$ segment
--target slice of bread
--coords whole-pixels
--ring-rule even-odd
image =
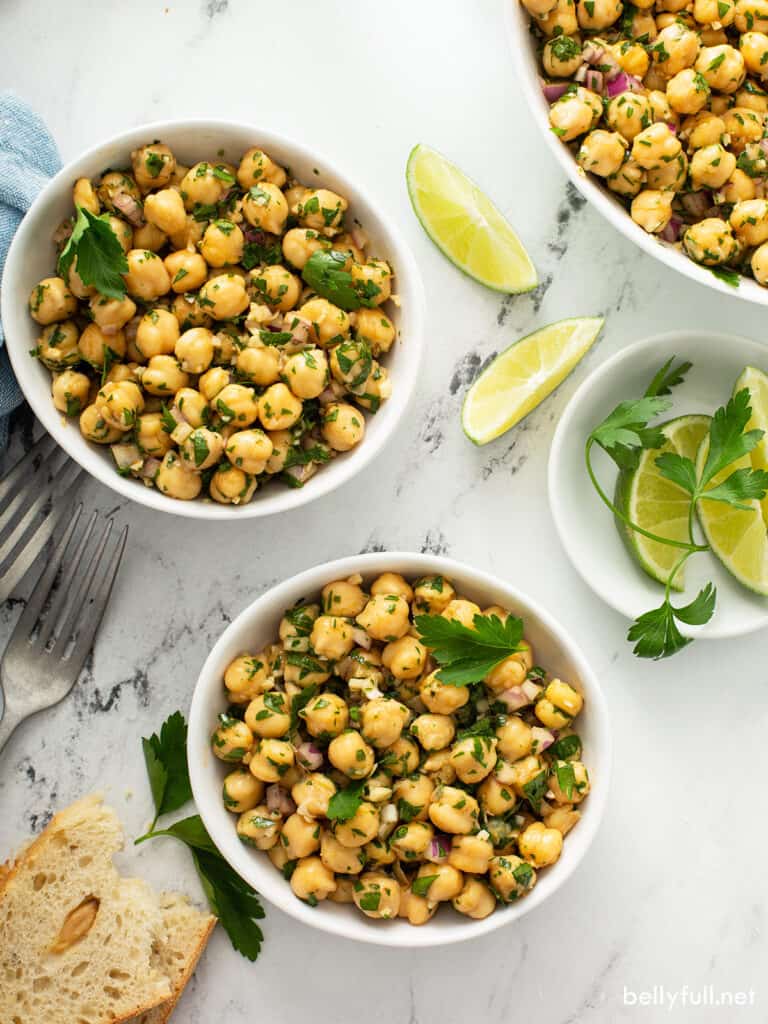
[[[162,1006],[161,1015],[148,1019],[154,1024],[167,1020],[216,920],[195,911],[176,896],[162,901],[139,879],[121,879],[112,862],[113,854],[123,845],[122,829],[114,811],[103,805],[99,796],[90,796],[56,815],[43,833],[0,873],[0,1022],[12,1024],[119,1024]]]

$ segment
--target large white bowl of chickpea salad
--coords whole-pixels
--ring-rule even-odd
[[[382,552],[346,558],[312,568],[264,593],[227,628],[204,665],[192,700],[187,756],[196,804],[213,839],[230,864],[269,900],[302,922],[352,939],[395,946],[428,946],[470,939],[516,919],[545,900],[566,881],[588,849],[604,810],[611,760],[607,712],[597,680],[569,635],[536,603],[499,579],[440,556]],[[465,638],[507,631],[514,647],[492,655],[493,667],[468,670],[474,683],[445,683],[441,672],[466,673],[466,662],[449,664],[442,646],[428,647],[429,631],[449,628]]]
[[[619,231],[661,262],[706,286],[756,303],[768,304],[768,142],[765,138],[768,115],[768,3],[764,0],[644,0],[634,5],[617,0],[506,0],[507,18],[514,58],[529,105],[548,145],[574,184]]]
[[[188,121],[146,125],[120,134],[67,165],[38,196],[14,238],[3,275],[2,310],[6,341],[16,376],[37,417],[69,455],[108,487],[155,509],[209,520],[268,515],[296,508],[346,482],[377,454],[402,417],[417,378],[422,342],[423,292],[411,251],[376,203],[319,155],[294,142],[252,126],[218,121]]]

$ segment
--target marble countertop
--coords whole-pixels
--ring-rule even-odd
[[[264,953],[253,967],[231,950],[224,934],[216,934],[176,1016],[186,1022],[270,1020],[282,1024],[315,1020],[460,1024],[534,1019],[541,1024],[667,1019],[659,999],[681,989],[754,990],[751,1006],[733,1010],[673,1007],[678,1020],[768,1020],[764,804],[761,750],[768,724],[765,634],[729,642],[700,642],[666,664],[640,663],[624,640],[626,623],[586,589],[562,554],[547,507],[546,462],[555,422],[581,379],[612,352],[651,333],[692,325],[762,337],[765,312],[704,289],[644,256],[583,203],[544,148],[517,86],[514,56],[507,49],[501,0],[392,0],[387,4],[299,1],[259,5],[242,0],[135,0],[130,4],[6,0],[0,19],[5,42],[0,81],[30,101],[48,121],[66,161],[112,132],[146,121],[197,115],[246,120],[305,140],[359,179],[401,223],[421,265],[428,296],[428,352],[408,419],[379,462],[343,489],[283,519],[242,522],[219,531],[203,523],[150,513],[90,481],[82,487],[83,500],[130,525],[129,556],[89,668],[68,701],[22,726],[3,754],[0,773],[0,851],[8,851],[73,798],[101,786],[135,836],[148,820],[150,803],[139,743],[176,707],[186,708],[203,658],[228,621],[268,585],[315,562],[380,547],[442,552],[504,576],[545,604],[579,639],[604,685],[615,732],[615,775],[605,821],[588,857],[565,890],[521,922],[468,945],[403,952],[331,941],[268,907]],[[419,230],[403,186],[406,155],[418,140],[444,151],[477,180],[515,223],[541,273],[541,287],[527,296],[505,298],[477,286],[450,267]],[[536,327],[565,316],[598,313],[607,317],[603,338],[557,393],[508,436],[480,450],[466,442],[458,422],[462,395],[480,362]],[[123,863],[160,885],[183,881],[191,894],[201,894],[185,852],[171,844],[125,851]],[[0,610],[0,640],[9,634],[19,606],[13,601]]]

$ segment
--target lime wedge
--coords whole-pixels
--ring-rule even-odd
[[[436,151],[426,146],[416,145],[409,155],[406,172],[407,186],[413,208],[426,233],[451,262],[475,280],[488,287],[506,293],[518,293],[532,290],[538,283],[537,273],[525,249],[511,226],[485,194],[457,167]]]
[[[603,325],[603,317],[565,319],[549,325],[519,340],[496,357],[472,385],[465,398],[462,411],[462,423],[464,431],[470,440],[479,445],[485,444],[507,431],[541,403],[566,377],[594,343]]]
[[[768,375],[762,371],[753,367],[746,367],[736,383],[734,390],[734,395],[745,388],[749,389],[752,414],[746,430],[759,429],[764,430],[764,436],[755,449],[750,453],[751,465],[753,469],[768,471]],[[763,519],[768,525],[768,494],[761,502]]]
[[[698,517],[707,540],[713,552],[728,571],[743,585],[757,594],[768,596],[768,533],[762,516],[761,503],[758,499],[746,500],[742,503],[750,507],[749,511],[737,509],[723,502],[709,501],[704,496],[698,503]],[[751,467],[750,455],[746,455],[712,477],[711,486],[716,486],[737,469]],[[705,438],[699,450],[697,461],[697,473],[700,475],[707,456],[709,441]]]
[[[670,452],[695,460],[702,441],[709,429],[710,417],[705,415],[686,415],[674,419],[661,426],[667,441],[660,449],[643,451],[637,469],[620,473],[617,484],[615,504],[637,525],[660,536],[679,541],[688,541],[690,496],[678,485],[662,476],[655,462],[661,453]],[[634,531],[619,520],[618,524],[631,553],[645,572],[660,583],[666,584],[671,572],[682,553],[681,549],[652,540]],[[671,588],[680,591],[684,589],[684,574],[680,569],[671,583]]]

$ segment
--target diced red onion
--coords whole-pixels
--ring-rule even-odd
[[[424,855],[425,859],[433,863],[440,863],[447,858],[450,850],[450,840],[445,836],[441,834],[437,834],[430,842]]]
[[[356,645],[366,650],[370,649],[371,645],[371,639],[367,632],[360,628],[354,628],[352,631],[352,637]]]
[[[663,240],[672,243],[677,242],[679,238],[682,222],[678,218],[672,217],[660,235]]]
[[[302,486],[317,472],[317,464],[314,462],[294,465],[284,471],[286,475],[290,477]]]
[[[580,66],[576,71],[573,76],[574,80],[579,83],[583,84],[586,78],[589,69],[589,65],[585,63]]]
[[[531,729],[532,749],[538,754],[546,750],[555,742],[555,738],[552,732],[542,727],[535,726]]]
[[[604,84],[604,76],[602,72],[590,68],[587,72],[584,82],[586,88],[599,94],[603,94]]]
[[[138,227],[144,225],[145,221],[141,204],[133,197],[126,193],[120,193],[115,195],[112,201],[114,207],[134,226]]]
[[[565,94],[569,87],[569,83],[564,82],[562,83],[555,83],[545,84],[543,88],[543,93],[548,103],[553,103],[560,99]]]
[[[515,686],[509,688],[501,693],[497,698],[500,702],[505,704],[509,711],[513,711],[523,707],[530,703],[530,699],[525,694],[521,686]]]
[[[677,127],[674,123],[668,122],[667,121],[667,126],[670,131],[673,135],[677,135]]]
[[[761,150],[768,156],[768,138],[763,138],[759,143]]]
[[[368,243],[368,237],[365,231],[360,226],[355,225],[350,232],[353,242],[359,249],[363,250]]]
[[[136,444],[124,443],[111,444],[111,450],[116,463],[119,469],[127,469],[138,462],[141,462],[142,456]]]
[[[321,767],[323,760],[323,755],[321,750],[311,742],[306,741],[300,744],[296,750],[297,758],[302,765],[311,770],[316,770]]]
[[[296,809],[296,804],[286,790],[278,784],[272,784],[267,787],[266,792],[266,802],[269,810],[279,812],[282,816],[287,816],[293,813]]]
[[[693,217],[700,218],[704,217],[711,204],[712,200],[711,193],[707,190],[702,190],[693,192],[686,193],[681,196],[681,201],[683,206],[687,213]]]
[[[596,45],[591,42],[589,42],[584,45],[582,53],[582,59],[589,64],[596,64],[601,63],[605,53],[604,48]]]
[[[139,475],[146,479],[153,480],[161,466],[161,460],[152,457],[145,460]]]
[[[520,688],[530,702],[536,700],[541,692],[542,687],[530,680],[526,680],[521,684]]]
[[[606,88],[606,92],[609,99],[628,91],[633,92],[641,92],[643,87],[641,81],[635,77],[623,71],[619,71],[615,76],[608,75],[608,80]]]

